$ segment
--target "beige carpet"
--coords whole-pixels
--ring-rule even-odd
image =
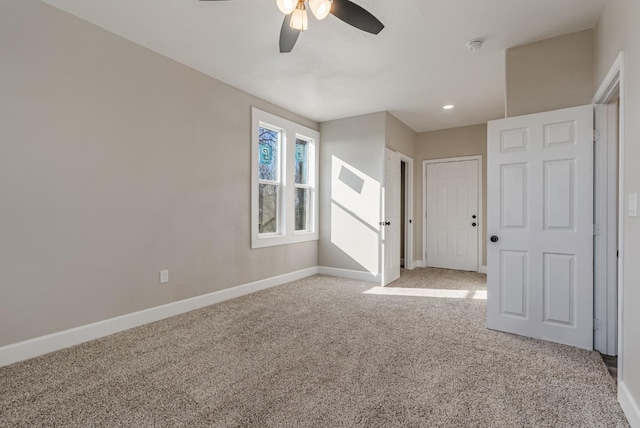
[[[373,284],[324,276],[315,276],[0,369],[0,426],[121,427],[173,426],[270,427],[628,427],[616,398],[616,386],[597,353],[487,330],[485,326],[486,301],[468,298],[439,298],[364,294]],[[483,289],[484,275],[418,268],[405,274],[394,287],[409,288]]]

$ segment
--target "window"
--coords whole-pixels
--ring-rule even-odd
[[[309,196],[311,189],[309,182],[308,172],[309,168],[308,161],[308,153],[309,141],[297,138],[295,148],[295,231],[309,231]]]
[[[318,149],[319,133],[303,126],[257,109],[252,108],[252,248],[256,248],[300,242],[318,239],[318,197],[317,193],[318,171]]]
[[[258,189],[259,210],[258,221],[260,234],[275,233],[279,232],[278,223],[279,213],[278,194],[281,187],[280,178],[280,153],[281,131],[261,126],[259,128],[259,154]]]

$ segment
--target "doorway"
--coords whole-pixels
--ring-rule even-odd
[[[401,269],[411,270],[415,267],[413,259],[413,159],[400,154],[401,170],[401,200],[400,204],[401,208],[401,241],[400,245],[401,253]]]
[[[401,218],[404,219],[406,215],[406,205],[405,207],[406,199],[406,164],[401,161],[401,166],[400,185],[401,183],[400,196]],[[401,268],[405,268],[406,246],[405,226],[405,222],[403,221],[401,222],[400,245],[400,264]]]

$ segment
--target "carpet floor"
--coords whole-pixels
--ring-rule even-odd
[[[437,289],[470,291],[450,297],[433,297],[371,293],[374,284],[319,275],[249,295],[19,363],[0,368],[0,426],[121,427],[180,426],[259,427],[628,427],[616,398],[616,384],[597,353],[486,329],[486,301],[476,296],[486,287],[484,275],[435,269],[418,269],[404,273],[389,291]]]

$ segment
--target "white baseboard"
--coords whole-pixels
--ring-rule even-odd
[[[317,274],[319,268],[313,267],[289,273],[186,299],[101,321],[5,346],[0,348],[0,367],[55,351],[146,324],[205,307],[214,304]]]
[[[486,265],[482,265],[478,270],[479,273],[487,274],[487,267]]]
[[[640,407],[638,402],[634,398],[628,388],[624,382],[620,382],[618,388],[618,400],[629,423],[632,428],[640,428]]]
[[[359,280],[373,282],[380,282],[381,279],[380,274],[361,271],[328,267],[322,266],[318,266],[318,273],[326,275]]]

